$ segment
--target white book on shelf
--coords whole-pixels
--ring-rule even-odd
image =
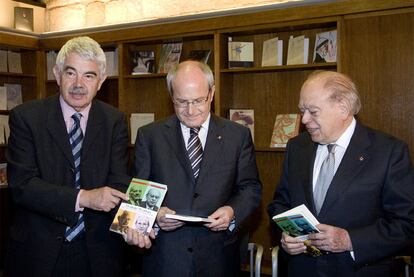
[[[278,37],[264,41],[263,43],[262,60],[262,67],[269,66],[278,66],[282,65],[283,55],[283,41],[278,39]]]
[[[155,117],[154,113],[132,113],[130,119],[131,139],[131,144],[135,144],[138,129],[143,126],[148,124],[154,121]]]
[[[105,51],[106,61],[106,72],[107,76],[117,76],[118,74],[118,56],[117,51]]]
[[[53,69],[56,63],[56,61],[57,53],[54,51],[48,51],[46,55],[47,69],[47,80],[55,80],[55,76],[53,72]]]
[[[5,83],[4,86],[6,87],[7,91],[7,109],[10,110],[17,106],[18,105],[22,104],[22,88],[20,84],[11,84]]]
[[[7,60],[8,58],[8,71],[12,73],[22,73],[21,54],[18,52],[8,51]]]
[[[288,49],[287,65],[303,64],[307,64],[308,62],[309,43],[309,39],[303,35],[301,36],[295,37],[291,36],[289,40]]]
[[[0,72],[5,72],[9,71],[7,69],[7,50],[0,50]]]
[[[0,86],[0,110],[7,110],[7,90],[5,86]]]

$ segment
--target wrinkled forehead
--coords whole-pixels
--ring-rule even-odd
[[[331,91],[330,91],[323,87],[324,82],[320,80],[313,80],[315,81],[306,82],[303,86],[300,93],[299,106],[302,107],[314,106],[315,105],[317,106],[328,101],[330,101],[329,99],[331,95]]]

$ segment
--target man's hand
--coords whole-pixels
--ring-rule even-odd
[[[103,211],[107,212],[117,206],[121,200],[128,200],[127,195],[117,190],[111,188],[107,186],[99,188],[90,190],[81,190],[79,197],[79,204],[80,208],[88,208],[99,211]]]
[[[167,207],[161,207],[158,212],[157,217],[157,223],[160,228],[165,231],[171,231],[176,229],[184,225],[185,223],[181,221],[173,219],[165,218],[166,213],[167,214],[176,214],[176,212],[172,210]]]
[[[231,221],[233,220],[234,216],[234,211],[232,207],[228,206],[223,206],[218,209],[212,214],[207,218],[212,219],[211,223],[205,224],[206,227],[210,228],[210,230],[215,231],[222,231],[227,230]]]
[[[150,230],[149,236],[141,233],[131,228],[128,228],[127,233],[123,235],[125,241],[129,244],[138,246],[140,248],[146,248],[146,249],[150,248],[152,244],[150,238],[155,239],[155,234],[153,229]]]
[[[305,252],[307,248],[304,243],[304,242],[296,238],[290,236],[285,232],[283,232],[282,235],[281,242],[281,246],[288,254],[293,255],[297,255]]]
[[[353,251],[352,243],[347,230],[340,228],[324,224],[320,224],[316,226],[320,231],[321,233],[309,234],[309,239],[312,245],[322,250],[338,253],[338,252]]]

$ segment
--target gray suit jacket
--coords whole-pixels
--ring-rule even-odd
[[[331,253],[318,258],[314,258],[303,255],[289,256],[289,276],[319,276],[324,273],[330,276],[394,276],[391,267],[391,257],[409,245],[414,231],[414,173],[406,144],[390,136],[363,126],[357,123],[353,136],[326,195],[325,201],[317,218],[322,223],[346,229],[349,233],[352,241],[355,257],[355,262],[348,252],[335,254]],[[303,133],[297,137],[289,141],[285,158],[283,173],[275,193],[274,200],[268,206],[269,215],[272,216],[304,203],[316,216],[313,200],[312,185],[312,175],[317,145],[313,143],[307,133]]]
[[[50,275],[62,244],[66,227],[76,223],[79,214],[75,212],[77,191],[74,187],[74,163],[68,136],[57,94],[46,99],[31,101],[17,107],[10,112],[10,125],[11,131],[7,153],[9,186],[16,205],[15,217],[11,229],[11,237],[8,264],[11,276],[46,276]],[[94,100],[90,112],[83,144],[81,163],[81,188],[92,189],[107,185],[125,192],[130,179],[127,175],[127,149],[128,137],[125,119],[122,113],[102,102]],[[119,235],[110,232],[109,228],[114,214],[84,209],[86,231],[86,239],[93,276],[118,276],[121,271],[121,241]]]
[[[185,147],[178,118],[174,115],[166,120],[148,125],[139,129],[137,137],[133,175],[139,178],[147,179],[168,185],[168,190],[163,205],[180,213],[194,215],[207,216],[220,207],[228,205],[234,209],[237,229],[246,218],[259,204],[261,197],[261,184],[258,175],[253,144],[249,130],[238,124],[212,115],[211,118],[199,178],[195,181]],[[231,232],[213,232],[201,225],[194,225],[188,224],[183,227],[170,232],[161,231],[144,260],[144,276],[192,276],[196,273],[200,276],[233,276],[239,267],[238,256],[237,231]]]

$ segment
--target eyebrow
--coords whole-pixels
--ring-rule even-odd
[[[74,71],[77,72],[77,71],[74,67],[70,66],[66,66],[64,69],[64,71],[70,70],[69,69]],[[83,75],[87,74],[91,74],[97,76],[97,73],[94,71],[86,71],[88,72],[84,72]]]

